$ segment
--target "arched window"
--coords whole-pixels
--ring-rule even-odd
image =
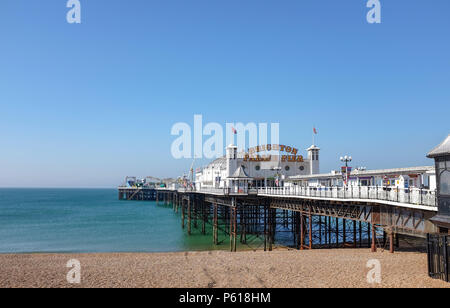
[[[445,170],[441,173],[440,178],[440,194],[443,195],[450,195],[450,172],[449,170]]]

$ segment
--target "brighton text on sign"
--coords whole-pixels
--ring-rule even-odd
[[[281,155],[281,161],[284,162],[288,161],[289,162],[303,162],[304,160],[302,155],[298,155],[298,149],[290,146],[275,144],[268,144],[266,145],[262,145],[251,148],[249,150],[244,156],[244,161],[272,161],[272,155],[260,155],[255,153],[265,152],[265,151],[269,152],[273,151],[280,152],[284,152],[292,155]]]

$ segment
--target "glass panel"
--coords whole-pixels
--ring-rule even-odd
[[[441,174],[440,179],[440,194],[443,195],[450,195],[450,171],[445,171]]]

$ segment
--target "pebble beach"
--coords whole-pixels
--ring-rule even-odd
[[[125,288],[142,287],[160,288],[164,287],[201,288],[284,288],[307,288],[311,287],[328,288],[346,288],[350,287],[363,288],[449,288],[450,284],[429,278],[427,274],[426,254],[413,252],[398,252],[393,255],[383,250],[373,254],[367,249],[342,249],[301,251],[281,249],[270,252],[258,251],[238,252],[234,253],[219,251],[164,253],[118,253],[96,254],[0,254],[0,288],[20,288],[24,287],[39,288],[69,288],[76,287]],[[70,259],[78,259],[81,265],[81,284],[71,284],[67,282],[66,276],[70,269],[65,266]],[[381,266],[381,283],[367,283],[367,273],[371,270],[365,266],[370,259],[379,259]]]

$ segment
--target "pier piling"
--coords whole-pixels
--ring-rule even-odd
[[[181,226],[190,236],[197,230],[199,234],[207,235],[210,226],[212,230],[212,241],[214,245],[219,245],[225,241],[219,241],[219,236],[224,235],[230,239],[230,251],[237,251],[237,242],[250,248],[253,244],[255,249],[264,245],[264,251],[271,251],[276,243],[300,250],[324,248],[359,248],[368,247],[375,253],[379,246],[386,250],[389,241],[389,252],[394,253],[398,243],[398,229],[382,223],[394,221],[381,215],[379,207],[357,206],[361,208],[368,207],[362,212],[358,212],[359,208],[351,208],[348,204],[344,207],[337,203],[329,203],[307,200],[258,196],[209,195],[193,191],[183,192],[166,189],[155,189],[127,188],[123,187],[119,192],[118,197],[122,200],[144,200],[162,202],[166,205],[170,205],[175,213],[181,212]],[[417,220],[414,225],[419,225]]]
[[[187,216],[188,214],[187,221],[187,231],[188,235],[191,235],[191,217],[192,219],[191,214],[191,201],[190,196],[187,201],[188,205],[187,206]]]

